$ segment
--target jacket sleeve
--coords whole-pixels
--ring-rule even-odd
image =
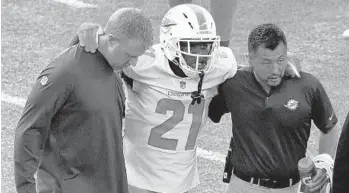
[[[349,128],[349,112],[348,112],[340,137],[338,144],[338,146],[334,164],[333,179],[333,193],[344,193],[348,191],[349,189],[349,185],[348,181],[349,177]]]
[[[38,167],[40,158],[42,154],[50,128],[52,118],[53,118],[66,101],[72,89],[72,79],[67,70],[66,71],[58,59],[46,67],[39,75],[29,95],[15,132],[14,149],[14,164],[15,181],[17,192],[20,193],[36,192],[34,175]]]

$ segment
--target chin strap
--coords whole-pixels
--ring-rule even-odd
[[[204,71],[201,71],[199,74],[200,79],[198,85],[198,90],[193,92],[192,92],[191,96],[192,100],[191,104],[194,105],[196,101],[198,105],[199,104],[201,103],[201,99],[205,98],[204,97],[204,96],[201,92],[203,79],[205,74]]]

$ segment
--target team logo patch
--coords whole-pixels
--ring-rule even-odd
[[[180,88],[185,89],[186,87],[186,82],[184,81],[180,81]]]
[[[331,116],[329,117],[329,121],[333,121],[332,120],[334,116],[334,113],[332,112]]]
[[[48,80],[48,77],[47,76],[43,76],[40,81],[41,85],[43,85],[43,86],[47,84]]]
[[[299,106],[299,102],[293,99],[289,99],[291,100],[288,100],[286,104],[284,104],[284,108],[285,107],[291,110],[296,110]]]

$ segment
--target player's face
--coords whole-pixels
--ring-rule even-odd
[[[180,47],[183,52],[192,54],[197,55],[209,55],[212,49],[212,43],[210,42],[190,42],[189,45],[189,47],[187,43],[181,42],[181,46]],[[186,54],[182,54],[183,57],[186,62],[187,65],[194,69],[196,68],[196,63],[198,59],[198,69],[199,71],[205,69],[205,68],[207,65],[207,63],[210,58],[208,57],[199,56],[199,57]]]
[[[139,56],[143,55],[145,51],[145,49],[142,45],[141,41],[139,41],[132,39],[122,39],[115,42],[109,46],[109,50],[111,54],[111,58],[109,62],[115,70],[120,70],[129,66],[130,65],[136,65]]]
[[[260,45],[254,53],[250,53],[250,57],[249,61],[253,68],[256,75],[259,79],[265,83],[270,86],[276,86],[280,84],[283,76],[284,76],[285,70],[287,66],[287,49],[286,45],[281,41],[278,46],[273,50],[266,48],[264,44]]]

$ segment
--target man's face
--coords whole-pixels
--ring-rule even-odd
[[[111,57],[110,61],[109,62],[111,66],[112,66],[114,70],[120,70],[129,66],[130,65],[136,65],[139,56],[143,55],[145,51],[145,49],[142,45],[141,41],[139,41],[132,39],[119,39],[112,43],[109,43],[109,50]]]
[[[210,42],[190,42],[190,50],[188,44],[184,43],[181,43],[181,48],[180,46],[182,52],[198,55],[209,55],[212,49],[212,43]],[[193,56],[186,54],[182,54],[183,57],[186,62],[186,64],[192,68],[193,69],[197,68],[196,67],[197,57],[199,62],[198,69],[199,71],[204,70],[207,65],[207,61],[211,58],[207,57],[201,57]]]
[[[265,83],[270,86],[276,86],[280,84],[283,76],[284,76],[285,70],[287,66],[287,48],[284,43],[280,41],[279,45],[273,50],[266,48],[264,44],[260,45],[254,53],[250,53],[250,58],[249,60],[250,64],[253,68],[256,75],[259,79]]]

